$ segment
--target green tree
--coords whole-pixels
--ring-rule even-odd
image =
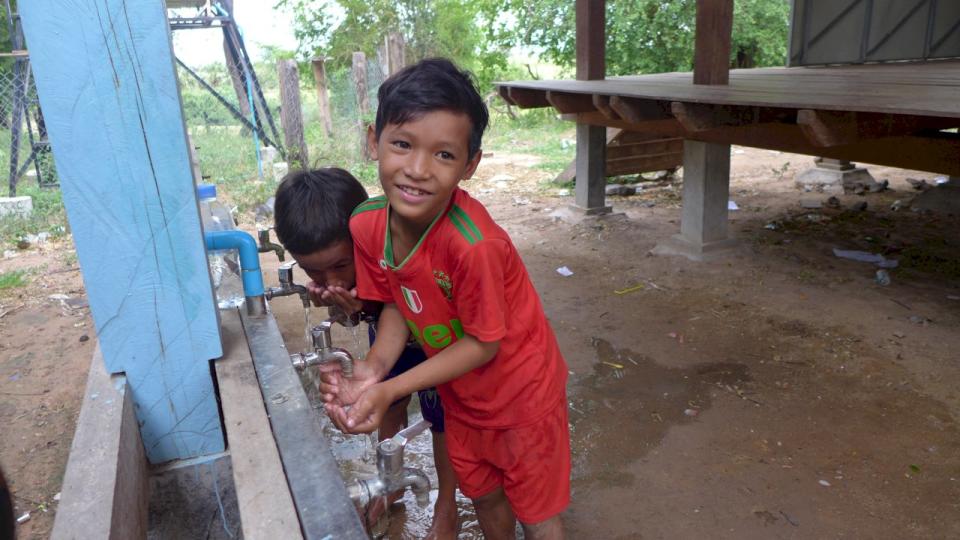
[[[695,34],[696,0],[609,0],[606,5],[606,70],[608,75],[621,75],[692,70]],[[543,58],[565,67],[573,67],[575,62],[575,3],[568,0],[492,0],[490,9],[511,12],[517,20],[512,38],[514,43],[540,50]],[[781,65],[785,64],[789,18],[789,4],[787,0],[735,0],[731,55],[731,66],[738,67]]]
[[[304,59],[314,56],[325,56],[333,66],[346,66],[350,64],[353,52],[360,51],[372,59],[388,32],[398,32],[403,36],[406,46],[406,59],[408,63],[432,56],[444,56],[473,71],[482,87],[486,87],[496,74],[506,67],[509,48],[506,37],[499,41],[490,38],[495,34],[482,30],[489,26],[486,17],[493,13],[486,9],[487,1],[439,0],[281,0],[280,5],[290,7],[294,15],[294,32],[299,44],[298,55]],[[342,20],[336,23],[332,14],[342,14]]]

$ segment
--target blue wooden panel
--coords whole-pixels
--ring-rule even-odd
[[[221,451],[224,445],[208,360],[221,356],[218,317],[207,266],[165,11],[158,0],[97,0],[93,1],[33,0],[19,5],[31,60],[90,305],[108,372],[125,372],[132,391],[148,457],[154,463]]]

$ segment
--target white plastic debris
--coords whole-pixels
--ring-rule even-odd
[[[17,523],[20,524],[30,520],[31,516],[29,512],[26,512],[17,518]]]
[[[570,191],[567,189],[561,189],[558,191],[558,195],[562,197],[565,197],[570,195]]]
[[[53,500],[56,501],[60,501],[61,496],[61,492],[58,492],[53,496]]]
[[[948,177],[944,176],[938,176],[933,179],[935,184],[936,185],[940,185],[945,184],[949,181]]]
[[[736,202],[732,200],[728,200],[728,210],[733,211],[739,210],[739,208]]]
[[[828,481],[821,479],[818,483],[822,486],[826,487],[830,487],[831,485]]]
[[[881,268],[896,268],[898,265],[898,261],[894,259],[887,259],[882,255],[862,251],[850,250],[841,250],[834,248],[833,252],[835,256],[840,258],[862,262],[872,263]]]
[[[563,266],[556,269],[557,273],[565,277],[567,277],[571,276],[575,273],[572,271],[567,267]]]

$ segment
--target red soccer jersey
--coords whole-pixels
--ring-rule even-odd
[[[564,400],[567,369],[538,297],[520,257],[506,232],[493,221],[484,207],[461,189],[456,190],[446,211],[439,215],[404,261],[394,261],[388,221],[389,204],[383,196],[370,199],[356,208],[349,224],[354,241],[358,296],[367,300],[396,303],[413,335],[431,357],[467,333],[482,342],[500,341],[499,350],[490,362],[438,387],[445,413],[469,425],[495,429],[515,427],[535,422]]]

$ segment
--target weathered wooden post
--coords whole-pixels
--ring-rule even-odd
[[[299,77],[296,61],[292,60],[280,60],[277,65],[280,86],[281,102],[281,122],[284,133],[284,144],[287,149],[287,160],[290,168],[305,168],[309,165],[307,148],[304,137],[302,109],[300,99]]]
[[[368,157],[368,151],[366,137],[366,119],[369,113],[370,108],[368,95],[367,72],[367,62],[364,52],[354,52],[352,58],[352,77],[355,88],[357,107],[357,117],[360,145],[363,156]]]
[[[399,32],[393,31],[387,34],[384,38],[383,55],[386,65],[386,75],[389,76],[394,74],[405,66],[405,43],[402,35]]]
[[[223,451],[224,441],[209,361],[222,355],[218,316],[209,274],[164,4],[149,0],[99,0],[95,3],[36,0],[20,4],[24,32],[31,46],[31,61],[99,343],[107,373],[125,373],[133,399],[147,458],[154,463]]]
[[[325,66],[325,62],[323,58],[313,58],[311,61],[312,71],[314,76],[321,124],[327,137],[332,137],[332,122],[327,85],[327,80]]]
[[[576,167],[575,200],[576,206],[590,216],[612,212],[612,207],[605,205],[605,189],[606,127],[578,123],[576,129]],[[605,78],[605,0],[576,0],[576,80],[601,80]]]

